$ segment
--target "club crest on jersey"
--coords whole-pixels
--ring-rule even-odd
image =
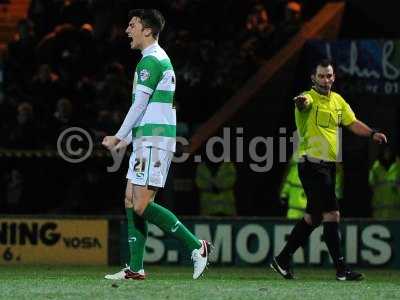
[[[146,81],[150,76],[150,72],[148,70],[144,69],[140,71],[139,76],[141,80],[142,81]]]

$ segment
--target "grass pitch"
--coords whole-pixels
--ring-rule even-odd
[[[149,277],[144,281],[111,281],[103,279],[104,274],[118,271],[118,267],[71,267],[49,266],[1,266],[0,271],[0,299],[118,299],[174,299],[178,300],[185,299],[239,299],[243,300],[252,299],[324,299],[400,299],[400,271],[376,269],[362,270],[366,276],[366,280],[359,282],[336,282],[333,269],[302,268],[296,270],[297,280],[289,281],[285,280],[268,268],[211,267],[203,277],[197,280],[191,280],[192,268],[182,267],[152,266],[145,267]]]

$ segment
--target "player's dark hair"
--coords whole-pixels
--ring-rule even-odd
[[[334,69],[334,65],[333,63],[330,59],[324,58],[319,60],[318,60],[313,67],[311,71],[311,73],[315,75],[317,71],[318,66],[325,67],[332,66]]]
[[[165,20],[163,16],[158,10],[154,9],[134,9],[129,12],[129,19],[136,17],[140,19],[142,24],[144,28],[150,28],[152,31],[152,36],[156,39],[162,31],[164,27],[165,23]]]

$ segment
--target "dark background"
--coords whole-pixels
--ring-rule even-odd
[[[122,1],[73,1],[68,6],[62,1],[33,1],[27,14],[31,21],[20,22],[20,37],[26,35],[25,39],[17,38],[9,42],[0,62],[2,73],[0,111],[0,212],[16,214],[118,214],[123,212],[123,199],[128,155],[117,173],[106,173],[106,166],[112,165],[111,158],[101,151],[81,164],[69,164],[55,154],[57,136],[66,128],[79,125],[90,133],[95,143],[95,149],[101,150],[100,141],[105,134],[115,134],[130,105],[130,89],[135,66],[141,54],[129,50],[129,42],[124,33],[128,20],[127,13],[130,8],[154,7],[160,9],[168,22],[159,43],[166,49],[174,65],[178,82],[176,97],[180,135],[189,138],[203,122],[216,112],[259,67],[281,49],[306,21],[313,17],[327,1],[297,1],[302,5],[301,18],[297,23],[284,18],[287,1],[280,0],[262,1]],[[274,137],[274,160],[272,169],[265,173],[254,173],[249,166],[252,161],[245,150],[244,163],[236,163],[237,181],[235,188],[237,215],[252,216],[283,216],[284,212],[279,201],[279,190],[286,164],[278,161],[278,140],[283,137],[289,138],[295,128],[291,98],[309,86],[309,59],[306,45],[298,62],[286,66],[238,113],[225,125],[234,133],[236,127],[244,127],[244,150],[253,136]],[[371,145],[370,141],[345,133],[343,153],[344,161],[344,199],[341,204],[344,217],[370,217],[371,192],[368,186],[368,170],[380,149]],[[338,39],[398,39],[400,35],[396,11],[392,2],[378,3],[374,1],[346,0],[346,8]],[[390,146],[398,152],[399,105],[397,95],[350,94],[339,90],[360,119],[373,127],[382,129],[389,136]],[[166,188],[157,198],[180,215],[198,215],[199,203],[194,178],[196,165],[191,158],[186,164],[172,164]],[[263,29],[250,31],[246,26],[250,17],[261,10],[267,10],[269,21],[257,20]],[[231,139],[232,157],[235,157],[235,141]],[[215,171],[220,164],[208,163],[210,168]],[[81,26],[87,23],[93,25],[90,31]],[[286,127],[286,133],[280,133],[280,127]],[[204,147],[195,154],[205,154]],[[18,153],[19,149],[35,151]],[[289,158],[291,151],[288,143],[287,152]]]

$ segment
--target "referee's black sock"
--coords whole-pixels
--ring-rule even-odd
[[[337,222],[323,222],[324,234],[325,243],[327,244],[328,249],[337,271],[343,271],[345,267],[344,258],[342,254],[341,249],[340,243],[341,241],[339,231],[339,223]]]
[[[305,222],[304,217],[296,224],[291,233],[289,237],[285,246],[281,252],[277,257],[278,261],[284,264],[288,264],[291,258],[297,249],[304,244],[312,232],[316,227]]]

